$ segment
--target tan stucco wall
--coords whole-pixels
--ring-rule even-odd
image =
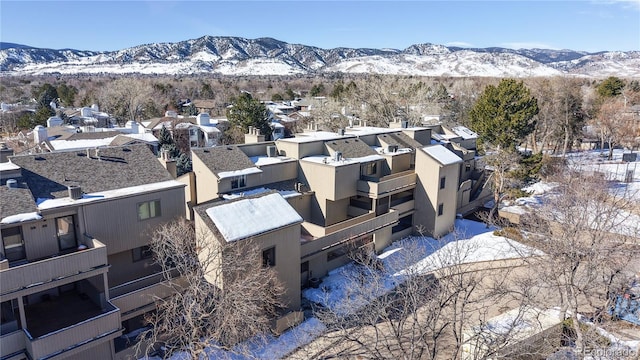
[[[298,310],[300,305],[300,224],[288,226],[263,234],[252,237],[251,240],[260,248],[259,252],[275,246],[276,260],[275,269],[286,290],[282,300],[287,304],[289,310]],[[208,228],[206,224],[197,212],[194,215],[195,221],[196,233],[204,239],[205,249],[200,252],[201,262],[209,252],[215,252],[219,251],[221,242],[226,240],[216,238],[216,235]],[[208,281],[220,287],[224,287],[224,283],[222,277],[217,275],[220,268],[225,265],[220,261],[215,261],[210,263],[210,268],[206,269],[206,277]]]
[[[455,222],[457,199],[458,179],[459,163],[455,163],[447,166],[442,165],[424,152],[420,150],[416,152],[416,162],[415,169],[417,177],[417,183],[415,191],[415,195],[416,213],[414,217],[414,224],[417,227],[421,225],[428,234],[437,237],[444,235],[451,230]],[[446,177],[445,189],[439,189],[441,177]],[[438,204],[443,204],[443,215],[437,216]]]
[[[195,153],[192,152],[192,168],[196,178],[197,199],[199,204],[213,199],[218,198],[218,180],[216,177],[198,157]]]

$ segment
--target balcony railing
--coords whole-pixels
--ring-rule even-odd
[[[416,174],[412,170],[403,172],[386,176],[381,178],[377,181],[369,180],[359,180],[357,184],[357,192],[371,198],[377,198],[387,196],[391,194],[409,189],[416,186]]]
[[[314,237],[314,239],[301,243],[301,257],[306,257],[343,243],[372,233],[385,227],[396,225],[398,221],[398,212],[392,209],[388,213],[375,217],[371,217],[372,213],[361,217],[348,220],[350,226],[346,227],[342,226],[340,229],[333,232],[325,232],[326,236]],[[308,223],[303,223],[303,228],[307,230]],[[358,218],[359,222],[352,222]],[[335,225],[340,225],[347,222],[343,222]]]
[[[99,241],[89,237],[85,237],[82,244],[87,248],[63,255],[56,255],[52,257],[5,269],[0,271],[0,284],[2,284],[0,292],[0,296],[24,289],[44,284],[70,276],[76,275],[108,264],[107,259],[107,251],[106,246]]]
[[[174,293],[175,289],[163,280],[162,274],[154,274],[110,289],[111,302],[119,308],[123,317],[137,310],[141,310],[153,304],[156,299],[160,299],[168,297]],[[179,286],[185,283],[181,278],[176,278],[171,281]]]
[[[24,334],[22,330],[18,330],[7,334],[3,334],[0,338],[0,357],[5,357],[5,356],[23,351],[25,348],[25,338]]]
[[[121,329],[120,310],[108,302],[106,311],[99,315],[70,326],[46,334],[38,337],[34,337],[29,333],[28,329],[23,329],[25,337],[26,350],[32,359],[38,359],[78,347],[86,343],[94,341],[107,340],[120,335]]]

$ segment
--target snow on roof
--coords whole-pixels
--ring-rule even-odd
[[[90,139],[68,140],[49,140],[50,144],[53,146],[54,150],[65,150],[80,149],[109,146],[116,136],[110,137],[99,139]],[[138,140],[149,143],[157,143],[158,139],[151,133],[128,133],[123,135],[128,137],[134,140]]]
[[[3,162],[5,163],[0,163],[0,171],[18,170],[20,167],[10,162]]]
[[[287,226],[303,222],[302,218],[289,204],[281,195],[273,193],[262,197],[246,199],[211,207],[205,211],[227,242],[235,241],[247,238]]]
[[[292,162],[296,160],[291,158],[280,156],[273,157],[263,156],[254,156],[249,159],[257,166],[262,166],[272,164],[288,162]]]
[[[347,138],[352,138],[354,135],[345,135],[343,136],[333,132],[319,131],[314,132],[300,133],[295,135],[295,137],[291,138],[279,139],[278,141],[284,142],[299,143],[333,140]]]
[[[479,338],[483,342],[485,341],[489,343],[497,338],[509,334],[509,343],[517,343],[559,324],[564,320],[564,317],[559,309],[550,309],[542,310],[538,308],[515,308],[489,319],[482,326],[476,326],[472,328],[472,333],[477,334],[483,334]]]
[[[222,195],[223,199],[229,200],[255,195],[256,195],[274,190],[267,188],[262,187],[254,189]],[[296,191],[290,190],[276,190],[284,199],[300,195],[300,193]]]
[[[477,139],[479,135],[466,127],[462,126],[457,126],[452,128],[452,131],[465,140],[473,139]]]
[[[422,148],[423,151],[443,165],[451,165],[457,163],[462,162],[462,159],[446,148],[441,145],[436,145],[434,146],[429,146]]]
[[[397,128],[393,128],[371,127],[360,126],[356,127],[349,127],[345,129],[345,133],[347,134],[359,136],[372,135],[388,133],[394,133],[399,132],[402,130]]]
[[[220,179],[227,178],[244,175],[255,174],[260,173],[263,171],[256,167],[250,167],[252,168],[248,168],[239,170],[228,171],[218,172],[216,176]]]
[[[83,204],[105,199],[112,199],[145,193],[160,190],[186,186],[184,184],[175,180],[168,180],[168,181],[123,188],[87,194],[85,194],[79,199],[75,200],[69,197],[53,199],[48,199],[38,198],[36,202],[38,209],[41,210],[56,208],[72,205]]]
[[[300,161],[304,161],[316,163],[320,163],[332,166],[338,166],[375,161],[385,159],[379,155],[370,155],[362,157],[356,158],[343,158],[339,161],[335,161],[333,157],[322,155],[315,155],[302,158]]]
[[[0,224],[10,224],[27,221],[41,219],[42,217],[39,213],[35,212],[31,212],[29,213],[25,213],[13,215],[5,217],[0,220]]]
[[[390,153],[386,147],[375,146],[370,147],[379,154],[390,155],[397,155],[402,154],[409,153],[413,151],[413,149],[409,148],[399,148],[395,151],[391,152]]]

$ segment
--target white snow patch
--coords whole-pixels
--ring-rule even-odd
[[[137,195],[149,192],[186,186],[182,183],[174,180],[123,188],[93,193],[84,194],[80,199],[75,200],[68,197],[53,199],[48,199],[38,198],[36,202],[39,210],[49,209],[73,205],[84,204],[99,200],[108,199],[113,199],[123,197],[127,197],[133,195]]]
[[[462,159],[446,148],[441,145],[437,145],[433,146],[429,146],[422,148],[423,151],[432,157],[439,162],[444,165],[450,165],[462,162]]]
[[[250,168],[243,169],[241,170],[225,171],[217,173],[217,177],[220,179],[233,177],[238,176],[254,174],[260,173],[263,171],[256,167],[252,167]]]
[[[31,212],[29,213],[25,213],[13,215],[5,217],[0,220],[0,224],[11,224],[15,223],[28,221],[33,220],[38,220],[42,218],[42,217],[39,213],[35,212]]]
[[[207,215],[210,217],[226,241],[229,242],[247,238],[272,230],[297,223],[301,223],[303,219],[289,204],[281,195],[273,193],[262,197],[249,199],[240,200],[235,202],[214,206],[206,210]]]

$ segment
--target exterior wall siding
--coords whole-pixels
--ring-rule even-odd
[[[111,201],[85,205],[83,209],[87,228],[91,235],[103,241],[107,247],[109,255],[147,245],[154,229],[159,225],[176,218],[184,216],[184,189],[180,187],[171,189]],[[161,216],[144,220],[138,220],[138,203],[154,200],[160,200],[161,208]]]

